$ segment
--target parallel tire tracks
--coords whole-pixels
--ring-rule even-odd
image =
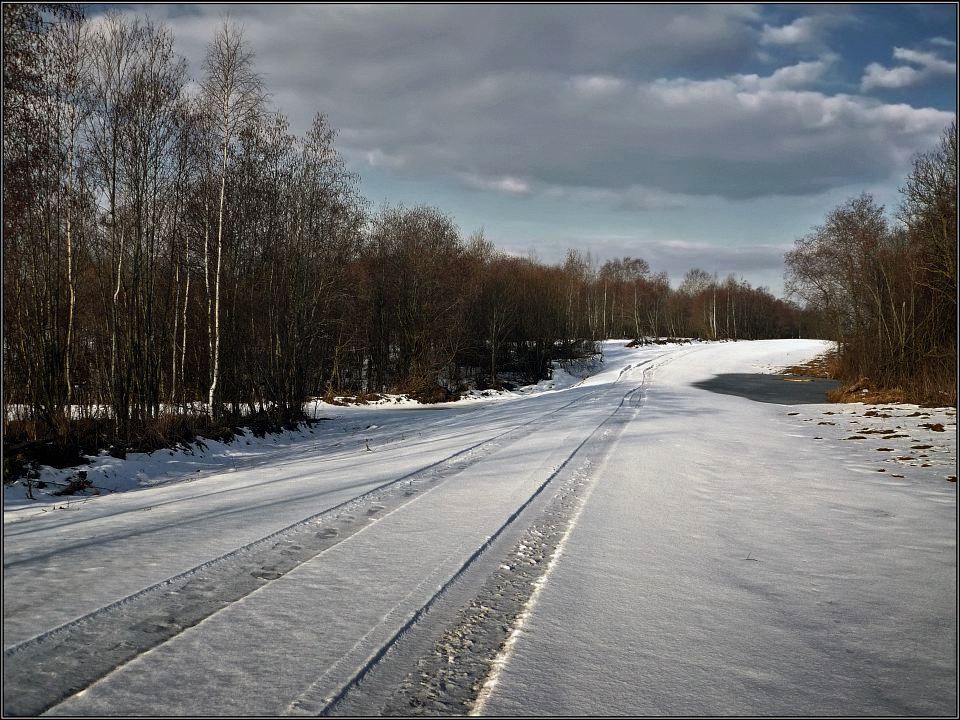
[[[644,366],[642,382],[625,394],[612,412],[600,422],[510,518],[464,564],[340,690],[325,698],[320,687],[308,689],[287,711],[296,714],[359,715],[465,714],[474,706],[504,646],[530,602],[537,586],[543,581],[592,485],[591,466],[600,459],[584,452],[601,435],[606,435],[610,423],[628,423],[643,407],[650,372],[662,363],[652,366],[652,360],[637,366]],[[513,545],[504,562],[487,578],[479,592],[460,610],[454,623],[444,629],[429,652],[418,658],[389,697],[365,698],[363,683],[390,651],[429,611],[523,511],[552,484],[556,489],[554,496]]]
[[[539,431],[551,419],[574,405],[588,402],[610,387],[603,387],[507,429],[415,471],[391,480],[347,501],[174,576],[11,647],[4,652],[4,712],[10,715],[38,715],[118,668],[311,559],[368,526],[386,512],[403,505],[484,459],[496,450]],[[552,479],[552,475],[523,506],[532,501]],[[468,560],[467,566],[489,545],[491,539]],[[634,388],[621,399],[620,408],[638,388]],[[444,587],[463,572],[465,565]],[[581,444],[567,459],[574,457]]]

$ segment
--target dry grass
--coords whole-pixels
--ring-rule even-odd
[[[817,357],[807,363],[786,368],[781,374],[788,376],[836,379],[844,384],[826,394],[829,402],[840,403],[860,402],[868,404],[910,403],[935,407],[956,406],[956,376],[931,368],[923,368],[914,376],[898,382],[880,382],[853,371],[838,353],[832,352]]]
[[[789,376],[811,377],[829,379],[833,379],[837,377],[839,366],[837,354],[834,352],[821,355],[806,363],[789,367],[783,370],[781,374]]]
[[[872,389],[869,385],[869,378],[860,378],[855,382],[840,387],[827,393],[827,397],[830,402],[841,403],[861,402],[868,404],[884,404],[909,402],[907,394],[901,388],[883,389]]]
[[[930,407],[956,407],[956,381],[939,385],[924,381],[907,382],[894,387],[877,387],[876,383],[865,377],[861,377],[826,394],[831,402],[843,403],[858,402],[877,405],[882,404],[907,403]]]

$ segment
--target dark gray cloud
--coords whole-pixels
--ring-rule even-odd
[[[951,117],[947,113],[789,88],[753,87],[734,79],[703,81],[677,80],[645,82],[600,76],[509,75],[489,76],[426,98],[390,125],[352,117],[345,140],[360,147],[404,157],[403,171],[425,173],[451,171],[489,179],[516,178],[533,187],[587,187],[624,192],[637,185],[669,193],[747,198],[773,194],[810,194],[853,182],[868,182],[887,177],[902,165],[903,154],[930,144]]]
[[[670,206],[683,196],[716,195],[733,198],[816,193],[837,185],[883,179],[901,167],[904,155],[930,144],[949,118],[946,113],[821,92],[815,86],[831,61],[830,55],[772,69],[766,76],[741,72],[761,45],[813,43],[829,23],[813,16],[778,25],[765,22],[756,8],[745,6],[445,6],[231,5],[232,17],[242,23],[277,103],[301,129],[315,111],[327,112],[341,132],[341,146],[354,159],[405,176],[438,177],[499,193],[592,191],[630,209],[661,200]],[[198,66],[205,45],[224,12],[223,6],[148,6],[138,9],[164,17],[174,28],[180,49]]]
[[[130,5],[121,9],[163,17],[186,34],[184,47],[190,55],[196,55],[226,10],[246,27],[249,39],[261,50],[261,60],[285,74],[317,79],[312,70],[322,70],[333,87],[360,79],[379,89],[405,91],[429,85],[443,85],[480,74],[514,71],[573,73],[616,73],[652,77],[678,70],[686,74],[726,72],[740,66],[751,54],[756,38],[757,11],[747,6],[703,6],[686,9],[681,6],[605,6],[565,5],[548,7],[488,5],[308,5],[261,4],[228,6]],[[398,88],[395,82],[404,80],[410,83]],[[329,74],[335,68],[340,78]]]

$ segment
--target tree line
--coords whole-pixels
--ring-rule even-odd
[[[839,345],[837,376],[855,388],[885,389],[895,397],[939,405],[956,404],[957,334],[957,126],[955,120],[942,134],[938,148],[916,157],[901,192],[904,198],[891,219],[868,193],[851,199],[829,212],[823,224],[798,240],[786,258],[787,288],[824,316],[827,330]]]
[[[746,283],[693,269],[677,289],[640,259],[624,258],[598,265],[588,256],[572,250],[563,263],[551,264],[501,253],[479,232],[465,237],[448,214],[429,206],[371,208],[335,146],[336,132],[321,113],[303,136],[292,133],[286,116],[274,109],[239,28],[225,22],[209,45],[199,82],[192,82],[169,29],[148,20],[109,14],[91,23],[69,5],[3,5],[4,54],[3,137],[4,440],[134,446],[167,441],[178,431],[229,425],[244,416],[266,415],[285,423],[301,417],[309,397],[404,391],[427,400],[449,399],[469,382],[483,387],[548,376],[551,362],[590,354],[603,337],[690,336],[712,339],[797,336],[811,321],[808,313]]]

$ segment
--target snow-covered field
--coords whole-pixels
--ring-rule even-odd
[[[21,486],[4,492],[4,708],[7,714],[282,714],[418,712],[427,698],[443,711],[494,714],[954,714],[956,710],[956,419],[952,409],[760,401],[703,387],[704,381],[801,363],[826,349],[820,341],[790,340],[628,348],[610,341],[594,374],[556,372],[552,382],[435,407],[400,403],[315,409],[325,420],[308,430],[182,452],[98,459],[86,469],[100,497],[27,499]],[[427,682],[440,669],[478,682]],[[46,471],[41,481],[63,481],[70,471]]]

